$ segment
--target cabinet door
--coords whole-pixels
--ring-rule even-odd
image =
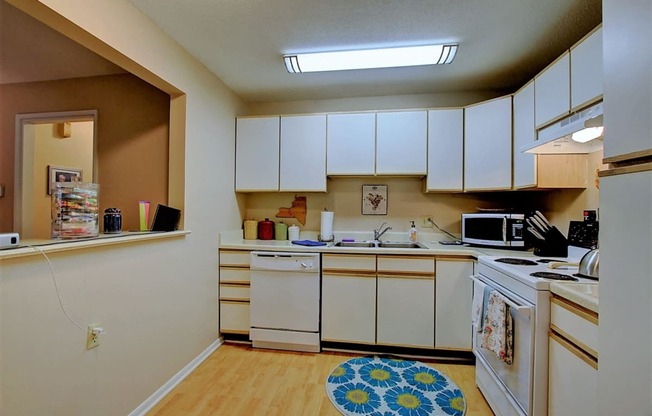
[[[603,25],[604,103],[605,134],[604,147],[604,158],[618,160],[652,155],[652,55],[649,51],[649,46],[652,42],[652,26],[649,21],[652,10],[649,0],[638,0],[625,3],[615,0],[603,0]],[[642,50],[640,45],[646,45]]]
[[[472,320],[472,295],[473,287],[470,277],[474,271],[474,263],[470,260],[447,260],[438,258],[436,262],[435,319],[435,348],[442,349],[472,350],[472,330],[471,326]]]
[[[427,111],[406,111],[404,112],[386,112],[377,114],[377,128],[376,173],[380,175],[424,175],[428,172],[426,167],[427,141]]]
[[[512,175],[512,96],[508,96],[465,108],[465,181],[464,186],[465,190],[488,190],[511,189]]]
[[[514,188],[516,189],[536,186],[537,182],[536,171],[536,164],[537,160],[535,154],[523,153],[520,150],[521,147],[532,143],[536,140],[534,116],[534,82],[530,82],[515,94],[513,100],[513,127],[514,125],[513,140]]]
[[[328,341],[374,344],[376,340],[376,279],[375,274],[364,275],[346,274],[328,274],[324,273],[322,277],[322,306],[321,329],[321,340]]]
[[[552,335],[549,339],[549,383],[548,416],[565,416],[569,415],[586,416],[598,415],[598,376],[597,363],[576,347],[558,336]]]
[[[396,276],[386,277],[379,274],[378,279],[377,321],[377,344],[427,348],[434,348],[434,281],[432,277],[426,278],[405,276],[401,277]]]
[[[280,191],[309,191],[326,192],[326,115],[311,115],[309,116],[295,116],[281,117],[280,162]]]
[[[428,158],[427,191],[463,191],[463,127],[463,109],[444,109],[442,110],[432,110],[428,112]]]
[[[327,175],[371,175],[375,174],[376,126],[376,118],[375,113],[358,113],[354,114],[335,114],[327,116]]]
[[[603,91],[603,72],[602,68],[603,56],[602,49],[603,45],[602,38],[602,29],[600,28],[575,46],[570,50],[571,88],[571,107],[573,111],[578,109],[602,97]]]
[[[570,62],[569,53],[565,52],[560,58],[535,77],[535,123],[537,128],[570,113]]]
[[[260,118],[237,118],[236,141],[236,164],[235,185],[236,191],[279,191],[279,117],[264,117]]]

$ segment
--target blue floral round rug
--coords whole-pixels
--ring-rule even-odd
[[[367,356],[348,360],[333,370],[327,379],[326,388],[329,398],[336,408],[344,415],[395,416],[439,416],[450,415],[461,416],[465,414],[466,404],[462,392],[454,382],[442,373],[420,362],[389,357]]]

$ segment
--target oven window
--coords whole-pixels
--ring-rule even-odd
[[[503,241],[503,218],[492,218],[484,217],[482,218],[468,218],[464,219],[465,223],[465,238],[490,241]]]

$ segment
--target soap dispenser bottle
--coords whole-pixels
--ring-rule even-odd
[[[414,221],[411,221],[411,223],[409,233],[409,241],[413,243],[416,243],[417,241],[417,229]]]

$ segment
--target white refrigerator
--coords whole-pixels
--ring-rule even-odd
[[[604,110],[605,133],[604,144],[604,160],[610,168],[600,174],[600,272],[598,386],[598,408],[601,415],[652,415],[652,78],[652,0],[603,0]]]

